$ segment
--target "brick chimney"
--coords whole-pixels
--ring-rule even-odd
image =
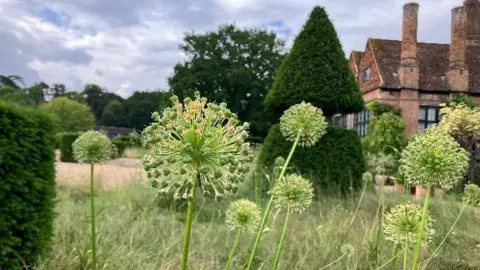
[[[418,15],[419,5],[416,3],[406,3],[403,8],[403,24],[402,37],[401,58],[401,62],[399,70],[399,76],[400,82],[403,88],[412,89],[419,89],[419,70],[417,58],[417,49]]]
[[[469,77],[469,73],[467,63],[467,31],[468,13],[466,8],[462,6],[463,7],[457,7],[452,10],[451,42],[450,47],[449,70],[447,73],[447,79],[452,91],[460,91],[464,92],[468,91]]]
[[[480,1],[478,0],[466,0],[464,3],[464,7],[466,8],[467,12],[468,24],[467,22],[468,27],[467,34],[467,42],[468,46],[480,46]]]

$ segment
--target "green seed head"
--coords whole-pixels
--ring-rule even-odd
[[[112,151],[112,144],[108,137],[102,133],[97,131],[89,131],[79,136],[72,145],[74,156],[77,161],[81,163],[95,164],[96,163],[102,163],[110,160]]]
[[[417,234],[420,226],[422,215],[422,209],[419,205],[411,203],[404,203],[393,207],[385,216],[383,222],[384,233],[387,240],[399,245],[403,245],[408,237],[409,244],[413,246],[416,242]],[[424,233],[424,238],[422,241],[422,245],[427,245],[432,239],[435,234],[433,227],[434,222],[428,213]]]
[[[480,187],[474,184],[470,184],[465,187],[464,193],[462,197],[463,202],[470,205],[475,206],[480,206]]]
[[[368,172],[364,172],[366,173],[363,173],[362,178],[363,182],[366,183],[372,183],[373,181],[373,177],[372,173]]]
[[[407,183],[412,184],[416,184],[425,186],[430,182],[434,186],[449,190],[459,183],[463,178],[468,168],[469,160],[469,154],[449,135],[437,127],[429,128],[424,134],[416,136],[408,145],[402,153],[401,161],[403,174]]]
[[[240,199],[232,202],[229,208],[226,213],[226,224],[230,230],[246,229],[251,232],[255,232],[259,224],[260,220],[260,215],[261,213],[259,207],[254,203],[248,200]]]
[[[283,179],[277,182],[271,192],[276,207],[281,208],[289,209],[294,212],[302,213],[306,211],[311,204],[314,196],[311,182],[307,180],[296,174],[292,174],[287,176]]]
[[[171,98],[173,105],[165,109],[162,114],[154,114],[154,123],[145,129],[142,135],[148,151],[143,160],[145,167],[150,170],[159,168],[163,173],[159,176],[155,176],[157,181],[167,183],[165,189],[168,194],[176,194],[175,197],[187,199],[192,189],[187,183],[195,183],[199,180],[202,185],[209,182],[210,186],[211,197],[220,199],[233,193],[231,187],[240,171],[248,171],[246,164],[250,164],[251,156],[250,146],[246,141],[248,124],[239,125],[237,116],[229,111],[225,104],[218,105],[210,103],[197,92],[193,98],[187,98],[181,104],[176,96]],[[158,162],[164,160],[164,165]]]
[[[289,108],[280,119],[280,130],[285,138],[290,141],[294,142],[300,133],[300,138],[299,145],[305,147],[314,146],[320,138],[326,133],[327,123],[322,111],[309,103],[302,102]]]
[[[355,254],[355,248],[350,244],[345,244],[341,246],[341,253],[344,254],[348,254],[346,255],[350,258],[354,256]]]

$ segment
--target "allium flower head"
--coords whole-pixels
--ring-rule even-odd
[[[348,254],[346,255],[350,258],[354,256],[355,252],[355,248],[350,244],[345,244],[341,246],[341,253],[344,254]]]
[[[470,184],[465,187],[464,194],[463,193],[462,199],[464,202],[465,203],[474,206],[480,206],[480,187],[474,184]]]
[[[143,160],[144,167],[153,186],[157,188],[160,196],[171,194],[176,198],[193,199],[192,189],[194,184],[200,183],[205,197],[213,196],[218,199],[237,191],[236,183],[243,180],[243,175],[249,171],[248,164],[252,162],[254,158],[250,150],[249,144],[244,142],[248,135],[248,122],[240,126],[237,116],[228,109],[225,103],[218,104],[210,103],[197,92],[194,99],[187,98],[181,104],[176,96],[172,97],[173,106],[165,109],[161,116],[157,112],[152,115],[154,122],[143,131],[144,144],[149,149]]]
[[[299,146],[307,147],[315,145],[320,138],[326,133],[327,123],[322,111],[309,103],[302,102],[302,103],[294,105],[287,110],[285,112],[280,119],[280,129],[284,137],[288,140],[294,142],[300,133]]]
[[[72,145],[74,157],[78,162],[91,164],[100,163],[110,160],[112,152],[112,144],[108,137],[102,133],[97,131],[88,131],[79,136]]]
[[[244,199],[233,201],[226,213],[226,224],[228,228],[232,230],[245,229],[249,230],[251,232],[255,232],[258,226],[260,221],[260,217],[261,213],[259,207],[254,203],[248,200]]]
[[[305,212],[307,208],[311,205],[314,194],[311,182],[307,180],[296,174],[292,174],[287,176],[283,179],[277,182],[274,187],[270,192],[273,197],[273,203],[279,208],[291,209],[291,211],[300,213]]]
[[[416,243],[417,233],[420,226],[422,215],[422,209],[419,205],[411,203],[406,203],[397,205],[392,208],[389,213],[385,214],[383,221],[384,232],[386,239],[396,244],[403,245],[408,237],[409,242],[412,246]],[[434,221],[428,213],[425,225],[424,236],[422,243],[424,245],[431,241],[435,233],[433,226]]]
[[[406,181],[410,184],[416,184],[426,186],[429,182],[438,187],[448,190],[452,188],[462,180],[468,168],[469,160],[469,155],[452,137],[436,127],[429,129],[424,133],[415,137],[407,146],[403,152],[401,160],[403,173]]]
[[[363,173],[362,178],[363,182],[366,183],[372,183],[373,181],[373,177],[372,173],[368,172],[364,172],[366,173]]]

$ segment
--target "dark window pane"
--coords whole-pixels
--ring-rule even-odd
[[[426,120],[426,108],[424,107],[420,107],[419,112],[419,120]]]
[[[437,117],[437,112],[436,108],[434,108],[430,107],[429,109],[428,107],[428,111],[427,115],[428,119],[426,120],[431,121],[436,121]]]

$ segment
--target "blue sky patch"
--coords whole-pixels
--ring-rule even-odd
[[[65,27],[69,26],[71,18],[68,14],[62,12],[58,13],[53,10],[48,8],[44,8],[40,13],[40,17],[45,21],[49,22],[59,27]]]

